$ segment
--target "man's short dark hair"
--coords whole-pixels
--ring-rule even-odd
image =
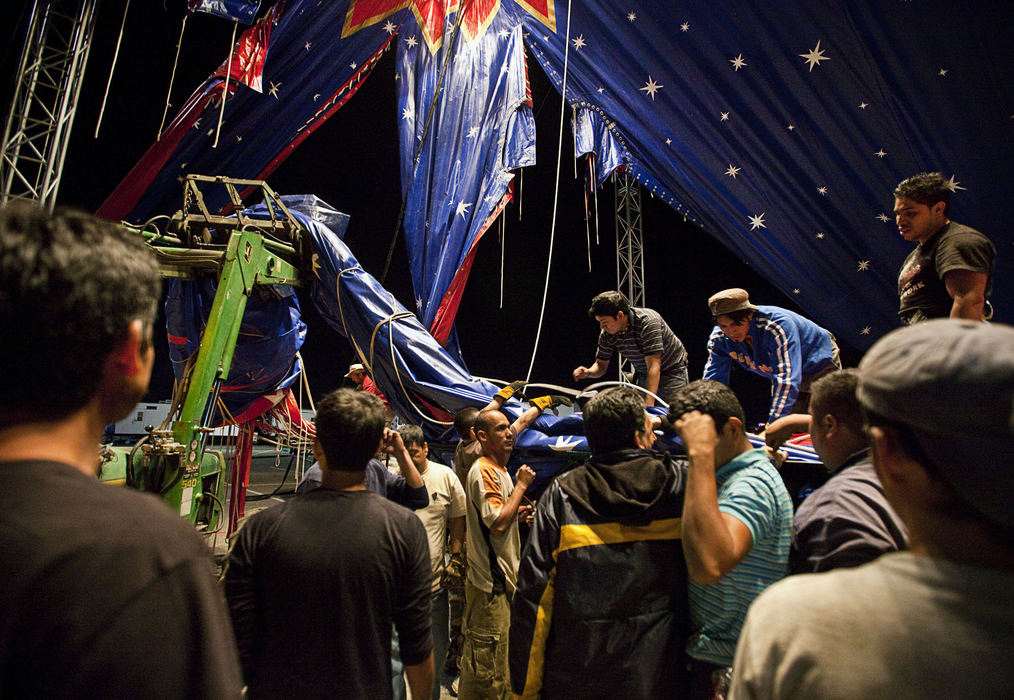
[[[642,394],[628,387],[611,387],[593,397],[583,408],[583,417],[585,433],[592,454],[605,453],[626,448],[637,448],[636,433],[645,429],[645,406]]]
[[[474,407],[467,407],[460,410],[455,414],[454,421],[454,427],[459,436],[465,440],[470,439],[470,431],[474,426],[476,418],[480,410]]]
[[[941,201],[945,203],[944,216],[949,216],[950,204],[952,191],[947,185],[948,181],[938,172],[923,172],[912,176],[899,183],[894,192],[895,199],[907,199],[931,207]]]
[[[850,368],[829,373],[815,381],[811,386],[810,413],[818,418],[830,413],[841,423],[857,435],[862,435],[864,422],[861,406],[856,395],[859,379],[858,371]]]
[[[630,316],[630,304],[626,297],[619,291],[606,291],[594,296],[587,314],[591,317],[602,316],[607,316],[615,318],[621,310],[626,316]]]
[[[743,321],[753,316],[755,312],[749,309],[742,309],[730,312],[725,314],[721,314],[717,316],[713,316],[713,322],[717,324],[719,316],[727,316],[734,325],[738,325]]]
[[[5,368],[0,390],[0,426],[65,418],[88,403],[99,389],[103,365],[135,319],[149,327],[162,291],[158,263],[142,239],[119,226],[82,212],[60,208],[50,214],[34,202],[14,202],[0,209],[0,367]]]
[[[326,395],[317,406],[316,424],[316,438],[324,453],[327,468],[331,470],[350,471],[362,471],[377,451],[387,420],[387,411],[379,397],[369,393],[347,389],[338,389]]]
[[[406,447],[411,446],[422,446],[426,441],[422,430],[420,426],[409,424],[403,424],[398,427],[398,430]]]
[[[739,400],[728,386],[713,380],[696,380],[679,390],[670,402],[668,417],[673,423],[685,414],[696,410],[712,417],[717,431],[721,431],[729,418],[735,417],[745,424],[745,415]]]

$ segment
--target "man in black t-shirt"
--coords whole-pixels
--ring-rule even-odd
[[[411,459],[397,433],[385,428],[386,412],[380,399],[367,393],[342,388],[327,395],[318,406],[313,452],[322,469],[321,487],[251,516],[234,539],[225,574],[225,587],[250,697],[392,698],[391,623],[398,632],[401,656],[412,697],[428,698],[434,677],[429,607],[431,583],[429,548],[423,525],[413,512],[365,488],[366,465],[381,443],[400,451],[399,462]]]
[[[988,238],[976,230],[948,220],[952,184],[939,173],[920,173],[901,182],[896,189],[894,209],[899,230],[905,240],[919,243],[902,265],[898,280],[900,303],[899,314],[903,323],[907,325],[932,318],[961,318],[978,321],[991,316],[992,312],[987,300],[992,288],[995,248]]]
[[[207,545],[190,525],[154,496],[98,482],[99,446],[104,426],[126,416],[146,392],[153,364],[152,325],[161,291],[158,264],[139,237],[87,214],[63,210],[49,214],[36,204],[16,203],[0,208],[0,366],[5,371],[0,387],[0,605],[0,698],[240,698],[242,687],[235,642]]]

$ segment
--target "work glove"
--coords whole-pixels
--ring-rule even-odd
[[[544,411],[548,409],[553,409],[560,405],[572,406],[573,404],[570,398],[560,395],[546,395],[531,400],[530,404]]]
[[[523,380],[517,380],[504,387],[493,396],[502,398],[505,402],[511,398],[516,397],[520,399],[526,398],[523,392],[527,382]]]
[[[461,553],[451,554],[449,562],[444,568],[441,586],[446,589],[453,590],[463,589],[465,570],[465,565]]]

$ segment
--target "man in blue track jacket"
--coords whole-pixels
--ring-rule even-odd
[[[688,635],[687,577],[681,542],[681,514],[685,473],[667,457],[649,450],[654,441],[641,396],[633,388],[615,387],[596,395],[584,408],[584,424],[592,456],[590,461],[554,479],[538,503],[532,530],[523,554],[512,609],[508,650],[512,689],[522,697],[641,698],[684,697],[685,666],[680,657]]]
[[[841,367],[838,347],[832,334],[809,320],[791,311],[776,306],[756,306],[750,303],[748,294],[744,289],[733,288],[716,293],[707,301],[716,325],[708,341],[709,356],[702,377],[728,385],[731,367],[735,363],[772,381],[772,392],[768,423],[794,411],[806,412],[810,382]]]

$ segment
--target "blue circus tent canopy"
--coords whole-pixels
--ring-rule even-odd
[[[1014,319],[1014,291],[1004,258],[1014,234],[995,225],[1014,214],[1002,172],[1014,155],[1014,101],[1009,47],[1014,21],[1004,2],[990,0],[957,9],[946,1],[798,0],[754,5],[696,0],[677,4],[650,2],[476,0],[469,2],[354,0],[277,2],[239,41],[231,59],[197,89],[163,136],[105,203],[100,214],[137,221],[176,208],[183,172],[215,172],[237,177],[266,177],[303,139],[354,95],[383,51],[397,50],[405,234],[415,293],[415,312],[434,336],[446,343],[478,240],[510,198],[513,174],[536,159],[524,48],[532,54],[573,107],[577,148],[594,155],[599,183],[614,168],[625,167],[650,192],[683,213],[790,296],[808,315],[861,349],[896,325],[895,273],[908,248],[893,226],[891,189],[899,180],[918,171],[939,170],[952,182],[954,219],[984,229],[1000,250],[993,299],[999,321]],[[220,130],[216,127],[225,85],[228,92]]]

